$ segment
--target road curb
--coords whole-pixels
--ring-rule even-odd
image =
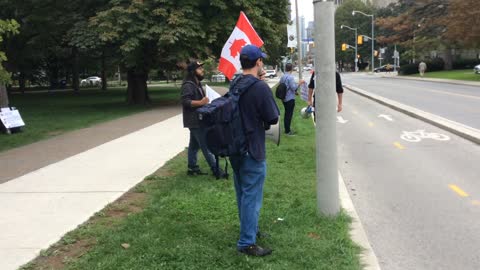
[[[394,76],[390,76],[382,75],[379,77],[384,78],[389,78],[405,80],[410,80],[428,82],[447,83],[457,85],[464,85],[469,86],[480,87],[480,83],[478,82],[472,81],[458,80],[444,79],[430,78],[420,77],[416,77],[398,76],[400,75]]]
[[[352,223],[350,229],[350,235],[353,241],[362,247],[362,252],[360,256],[360,260],[364,270],[381,270],[378,260],[370,244],[359,217],[355,209],[352,201],[349,195],[342,176],[338,171],[339,177],[338,179],[339,183],[339,195],[342,207],[352,219]]]
[[[477,144],[480,144],[480,130],[470,127],[454,121],[449,120],[439,116],[420,110],[398,102],[373,94],[359,88],[349,85],[344,85],[347,89],[355,93],[375,101],[388,107],[406,114],[413,117],[434,125],[445,130],[464,138]]]

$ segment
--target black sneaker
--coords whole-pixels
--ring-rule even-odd
[[[203,172],[199,169],[201,168],[189,168],[187,172],[188,175],[206,175],[209,173]]]
[[[220,169],[219,171],[214,173],[214,174],[217,180],[218,179],[228,179],[228,174],[224,172],[224,171]]]
[[[240,249],[239,252],[251,256],[255,256],[260,257],[270,255],[272,252],[272,250],[267,248],[263,248],[257,245],[250,245],[250,246]]]

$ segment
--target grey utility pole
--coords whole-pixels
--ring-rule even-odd
[[[313,0],[314,8],[315,33],[313,39],[317,41],[315,48],[315,70],[316,78],[315,82],[316,140],[316,151],[317,203],[319,214],[330,215],[336,215],[340,212],[339,199],[338,172],[337,155],[336,126],[336,108],[337,98],[335,88],[336,71],[335,60],[335,44],[334,21],[334,5],[333,1]]]
[[[302,58],[301,60],[302,54],[301,38],[300,31],[300,25],[298,7],[298,0],[295,0],[296,16],[296,20],[297,40],[297,45],[298,61],[299,79],[300,81],[303,77],[302,74],[303,70],[302,65]]]

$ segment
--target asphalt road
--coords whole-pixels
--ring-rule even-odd
[[[343,82],[355,86],[373,93],[419,109],[480,130],[480,87],[470,86],[424,81],[393,79],[395,78],[382,78],[364,73],[358,74],[350,73],[342,74]]]
[[[338,115],[348,122],[337,124],[339,167],[356,209],[383,270],[404,270],[408,269],[423,270],[480,270],[480,168],[480,149],[478,145],[419,120],[410,117],[351,92],[347,91],[344,96],[344,111]],[[452,86],[448,85],[443,87],[430,83],[404,82],[413,85],[414,91],[405,86],[396,86],[403,82],[380,79],[378,83],[373,83],[368,79],[344,77],[345,81],[383,95],[381,88],[390,87],[398,90],[384,91],[392,96],[402,97],[394,91],[402,91],[412,97],[416,97],[436,109],[434,99],[438,102],[448,102],[448,98],[432,93],[419,94],[417,88],[439,89],[443,91]],[[449,99],[461,99],[467,102],[468,97],[448,95]],[[412,133],[402,136],[405,132],[413,132],[424,129],[423,135]],[[461,93],[474,96],[473,90],[464,89]]]

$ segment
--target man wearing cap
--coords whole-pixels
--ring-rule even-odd
[[[183,110],[183,123],[185,128],[189,128],[190,132],[190,139],[188,149],[188,175],[204,175],[208,174],[201,171],[197,163],[197,154],[199,149],[201,150],[214,175],[218,178],[226,178],[226,174],[220,169],[216,170],[216,161],[214,155],[208,150],[206,142],[206,130],[200,126],[196,110],[200,107],[209,103],[209,100],[200,82],[203,80],[204,76],[203,63],[194,61],[187,66],[187,73],[183,82],[182,87],[181,99]]]
[[[272,250],[256,245],[256,239],[266,235],[261,233],[258,228],[258,221],[263,198],[263,189],[266,171],[265,130],[278,122],[279,114],[279,110],[275,102],[270,88],[264,81],[259,79],[263,68],[263,59],[267,56],[259,48],[253,45],[245,45],[240,52],[240,61],[244,73],[232,82],[239,88],[243,86],[248,89],[242,94],[239,100],[239,105],[243,128],[247,142],[246,148],[248,152],[241,156],[231,156],[230,160],[234,173],[234,180],[240,224],[240,238],[237,243],[237,248],[239,252],[253,256],[265,256],[271,254]]]

